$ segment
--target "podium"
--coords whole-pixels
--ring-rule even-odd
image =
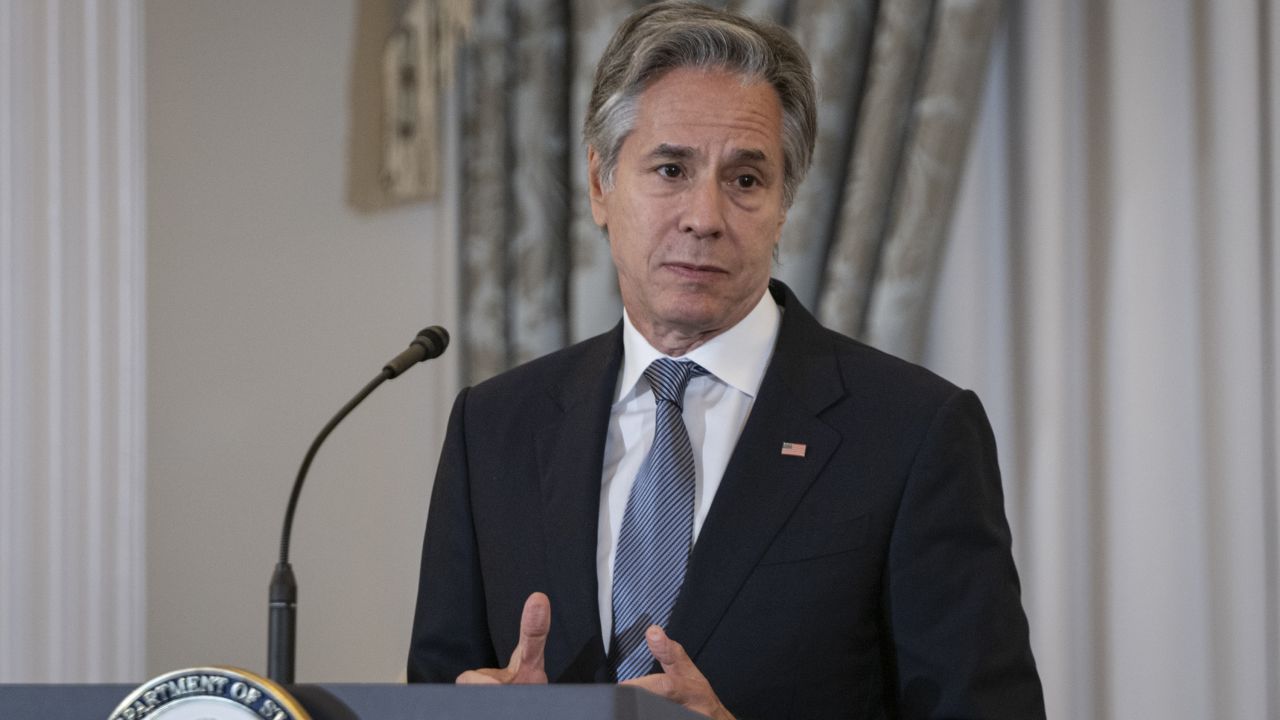
[[[314,720],[484,720],[508,718],[534,720],[696,720],[702,717],[666,700],[636,688],[609,685],[485,686],[460,686],[441,684],[297,684],[286,688],[303,705]],[[0,685],[0,718],[42,718],[46,720],[108,720],[109,713],[137,686],[126,684],[75,685],[47,684],[39,685]]]

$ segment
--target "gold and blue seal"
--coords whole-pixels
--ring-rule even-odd
[[[114,720],[310,720],[309,716],[297,701],[280,685],[262,676],[235,667],[211,666],[174,671],[159,676],[138,687],[118,705],[109,717]]]

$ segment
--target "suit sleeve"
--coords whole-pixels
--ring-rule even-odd
[[[467,390],[463,390],[454,403],[432,493],[424,541],[417,600],[407,668],[409,682],[453,682],[457,676],[468,669],[497,666],[486,618],[484,592],[475,533],[469,485],[466,422]]]
[[[896,671],[898,715],[904,719],[963,717],[1024,720],[1045,717],[1042,691],[1029,643],[1028,624],[1020,601],[1020,586],[1012,556],[993,433],[978,398],[970,391],[957,391],[937,412],[913,462],[890,543],[885,586],[886,621],[893,639],[890,662]]]

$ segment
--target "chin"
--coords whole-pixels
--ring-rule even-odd
[[[682,306],[677,308],[671,308],[663,314],[663,321],[670,326],[680,328],[688,334],[698,334],[718,329],[722,322],[724,315],[718,308],[712,309],[711,308]]]

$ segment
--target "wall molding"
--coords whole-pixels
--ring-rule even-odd
[[[142,19],[139,1],[17,0],[0,4],[0,398],[0,638],[0,682],[136,681],[144,670],[145,326]]]

